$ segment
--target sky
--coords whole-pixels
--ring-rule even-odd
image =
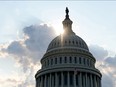
[[[116,8],[116,1],[88,1],[84,0],[86,1],[0,1],[0,56],[0,87],[35,87],[35,80],[34,76],[37,71],[38,70],[39,70],[41,66],[40,62],[39,62],[46,50],[50,41],[58,35],[59,35],[63,28],[62,25],[62,21],[64,20],[65,16],[65,8],[68,7],[69,9],[69,14],[70,18],[73,22],[73,31],[84,40],[87,44],[91,53],[93,54],[97,61],[96,63],[96,67],[101,71],[102,75],[102,87],[116,87],[116,48],[115,44],[116,42]]]

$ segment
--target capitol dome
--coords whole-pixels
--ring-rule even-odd
[[[66,16],[63,22],[62,21],[63,25],[64,33],[54,38],[49,45],[46,52],[43,56],[41,60],[40,59],[41,65],[42,65],[40,70],[38,70],[35,76],[36,80],[36,87],[101,87],[101,78],[102,76],[100,72],[95,66],[96,60],[89,50],[87,45],[83,39],[75,34],[72,29],[72,23],[73,23],[70,19],[68,14],[69,12],[67,7],[66,9]]]

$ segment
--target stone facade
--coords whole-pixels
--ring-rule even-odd
[[[102,76],[99,70],[95,68],[95,64],[96,60],[93,56],[89,51],[88,47],[84,40],[75,34],[72,30],[72,22],[69,17],[68,12],[69,12],[67,8],[66,11],[66,17],[63,22],[64,33],[58,36],[54,39],[50,43],[46,52],[41,60],[42,68],[38,71],[37,72],[35,76],[36,80],[36,87],[101,87],[101,78]]]

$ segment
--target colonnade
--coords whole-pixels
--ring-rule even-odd
[[[36,83],[36,87],[101,87],[101,81],[100,77],[99,77],[96,75],[90,73],[80,72],[70,71],[67,71],[63,72],[58,72],[50,73],[39,76],[36,80],[37,80]]]

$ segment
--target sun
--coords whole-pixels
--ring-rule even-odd
[[[64,33],[64,31],[62,25],[58,24],[54,24],[53,27],[55,30],[56,35],[59,35]]]
[[[61,28],[56,28],[55,30],[57,35],[65,33],[63,32],[65,31]]]

